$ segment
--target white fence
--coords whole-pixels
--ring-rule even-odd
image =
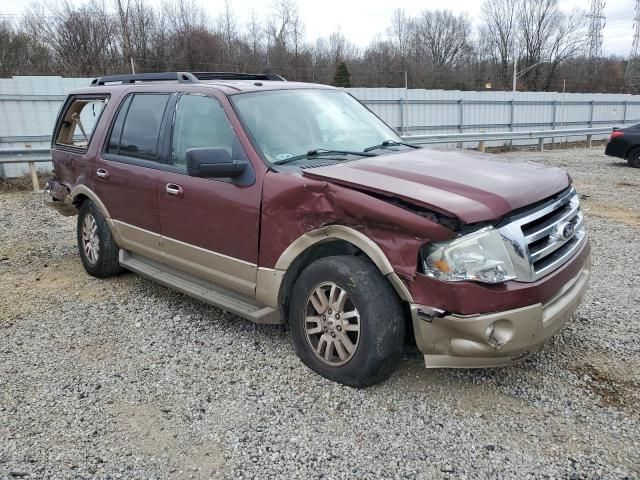
[[[518,92],[514,95],[510,92],[479,92],[386,88],[353,88],[348,90],[400,133],[407,136],[456,133],[524,132],[546,130],[622,126],[640,121],[640,96],[617,94],[582,94],[547,92]],[[56,115],[65,96],[72,89],[89,85],[91,79],[51,77],[14,77],[10,79],[0,79],[0,149],[47,148]],[[14,177],[27,172],[27,164],[8,164],[0,167],[0,176]],[[538,139],[507,140],[517,144],[537,144]],[[505,144],[505,140],[486,141],[486,146]],[[39,163],[41,169],[51,169],[51,164]],[[478,143],[464,143],[468,147],[475,147]],[[554,142],[553,137],[548,137],[545,142]],[[605,134],[593,138],[606,138]]]

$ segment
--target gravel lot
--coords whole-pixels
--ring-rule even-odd
[[[308,371],[294,355],[287,333],[279,327],[257,326],[129,273],[103,282],[85,275],[75,247],[75,218],[64,218],[42,206],[43,195],[24,193],[0,194],[0,478],[284,478],[637,478],[640,474],[640,289],[638,285],[640,210],[640,172],[604,156],[601,148],[510,154],[529,160],[568,168],[583,199],[594,256],[594,273],[589,293],[570,324],[535,356],[522,365],[495,370],[424,370],[421,357],[411,353],[388,383],[360,391],[334,384]]]

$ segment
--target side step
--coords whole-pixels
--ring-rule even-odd
[[[247,319],[258,324],[283,324],[279,311],[273,308],[260,305],[236,292],[217,285],[185,272],[136,254],[120,249],[119,261],[122,266],[145,277],[197,299]]]

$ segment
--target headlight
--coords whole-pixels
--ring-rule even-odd
[[[471,234],[460,237],[448,242],[434,243],[429,246],[423,259],[423,266],[426,275],[440,280],[453,282],[467,280],[488,283],[497,283],[516,278],[515,269],[504,244],[497,230],[488,227]]]

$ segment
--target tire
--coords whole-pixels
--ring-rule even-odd
[[[633,168],[640,168],[640,148],[636,148],[632,150],[628,154],[627,158],[629,166]]]
[[[113,276],[121,272],[118,257],[119,249],[114,240],[109,227],[104,217],[92,201],[85,199],[79,210],[77,226],[77,241],[81,260],[85,270],[90,275],[99,278],[105,278]],[[87,233],[93,231],[93,235]]]
[[[330,380],[356,388],[368,387],[388,379],[398,365],[403,348],[405,335],[405,324],[403,311],[399,298],[391,285],[368,259],[351,256],[335,256],[320,259],[309,265],[299,276],[294,286],[289,311],[289,323],[294,349],[305,365]],[[324,303],[320,298],[324,293]]]

